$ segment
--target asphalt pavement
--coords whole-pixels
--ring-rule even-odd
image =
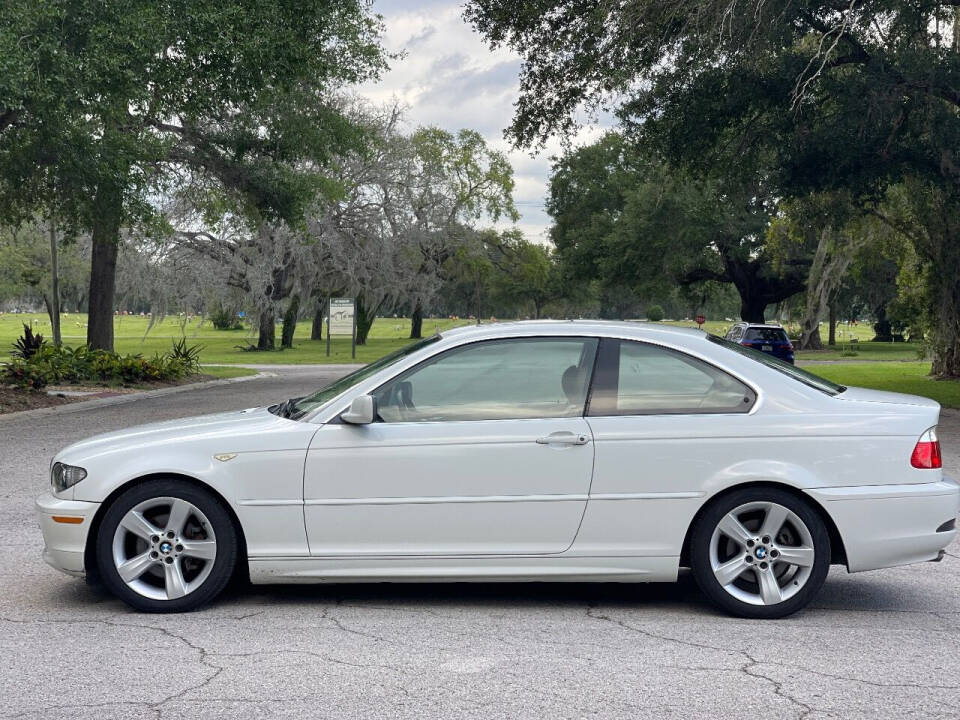
[[[807,611],[782,621],[758,622],[728,618],[709,607],[688,576],[675,585],[500,584],[275,586],[233,590],[207,609],[187,615],[139,615],[111,597],[46,566],[39,557],[43,542],[33,512],[33,498],[46,488],[49,458],[61,447],[89,435],[144,422],[265,404],[310,391],[335,376],[329,368],[272,368],[275,376],[64,412],[0,418],[0,718],[448,718],[715,717],[738,718],[960,717],[960,680],[955,676],[960,625],[960,547],[952,546],[945,561],[852,575],[834,567],[820,596]],[[948,473],[960,477],[960,413],[946,411],[940,428]]]

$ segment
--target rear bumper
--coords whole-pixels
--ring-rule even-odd
[[[811,496],[821,503],[836,525],[844,544],[849,572],[855,572],[939,559],[941,552],[954,540],[957,530],[953,528],[938,532],[938,528],[956,518],[960,507],[960,485],[946,478],[938,482],[921,484],[824,488],[807,491]]]
[[[99,507],[99,503],[63,500],[55,497],[48,492],[36,499],[36,508],[44,540],[43,559],[51,566],[61,571],[74,576],[84,576],[84,552],[88,533],[94,514]]]

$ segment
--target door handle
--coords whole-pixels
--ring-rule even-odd
[[[586,445],[589,441],[588,435],[583,434],[578,434],[567,431],[561,431],[537,439],[535,443],[545,445],[557,444],[566,445]]]

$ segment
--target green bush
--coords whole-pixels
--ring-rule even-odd
[[[51,383],[134,383],[146,381],[168,381],[180,379],[199,372],[199,353],[201,348],[197,346],[187,347],[185,341],[180,341],[167,353],[147,359],[138,354],[127,355],[101,350],[92,350],[84,346],[74,348],[45,345],[40,348],[28,359],[16,358],[0,367],[0,384],[11,384],[20,388],[39,390]]]
[[[218,305],[210,314],[209,319],[216,330],[238,330],[243,329],[243,324],[235,311]]]
[[[648,320],[654,322],[658,322],[664,319],[664,311],[662,307],[658,305],[652,305],[647,308],[646,316]]]

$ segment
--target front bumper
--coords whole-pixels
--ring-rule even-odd
[[[808,491],[822,506],[834,521],[843,541],[849,572],[856,572],[940,559],[942,550],[953,541],[957,533],[955,528],[937,532],[948,521],[956,519],[960,505],[960,484],[945,478],[939,482],[918,484],[823,488]]]
[[[100,504],[91,502],[63,500],[48,492],[36,499],[36,507],[45,545],[42,556],[49,565],[61,571],[74,576],[84,576],[84,552],[87,538],[92,520]]]

